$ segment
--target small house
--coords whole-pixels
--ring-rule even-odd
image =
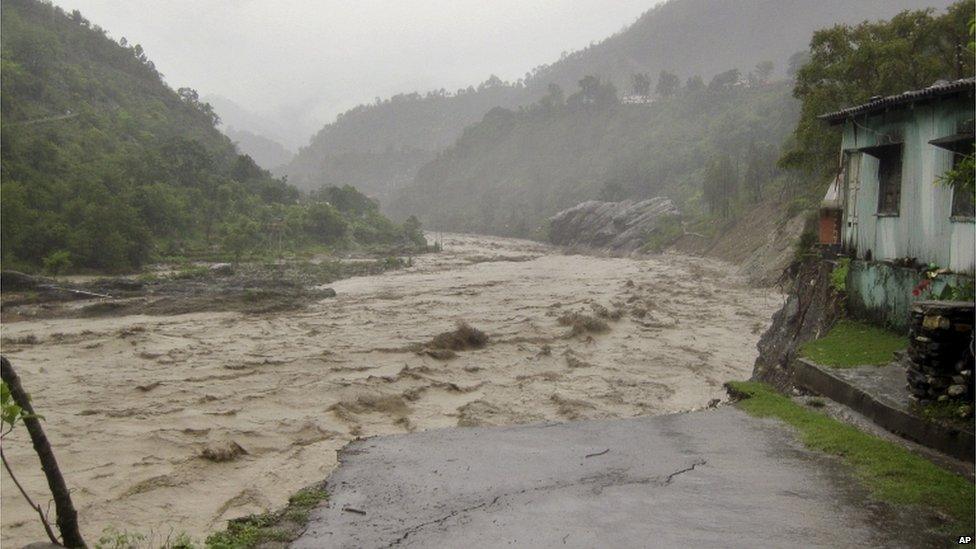
[[[947,82],[942,80],[926,88],[885,97],[875,97],[865,103],[820,116],[830,125],[842,125],[841,171],[821,205],[821,242],[830,243],[837,237],[832,228],[839,226],[840,247],[852,260],[848,278],[849,308],[860,310],[855,312],[901,329],[907,326],[909,309],[919,296],[920,267],[934,264],[942,275],[937,284],[970,284],[976,265],[976,227],[972,195],[939,182],[941,177],[974,150],[974,77]]]
[[[833,125],[843,125],[842,150],[841,202],[844,216],[841,237],[845,250],[860,259],[893,260],[912,258],[922,263],[933,263],[956,272],[972,273],[976,264],[976,227],[971,196],[939,183],[939,178],[973,150],[974,94],[976,79],[968,78],[949,82],[941,81],[927,88],[886,97],[876,97],[866,103],[823,115],[821,119]]]

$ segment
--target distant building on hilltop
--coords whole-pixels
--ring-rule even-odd
[[[866,103],[819,116],[830,125],[843,125],[840,174],[829,190],[820,209],[820,241],[835,246],[852,258],[847,280],[848,306],[857,316],[865,316],[895,327],[907,327],[908,313],[915,300],[939,294],[945,288],[971,285],[976,263],[976,226],[972,193],[940,184],[939,179],[974,150],[974,97],[976,78],[967,78],[950,82],[940,81],[926,88],[886,97],[875,97]],[[931,284],[920,291],[919,281],[929,277]]]
[[[654,98],[648,95],[628,95],[621,98],[621,103],[626,104],[652,104],[655,100]]]

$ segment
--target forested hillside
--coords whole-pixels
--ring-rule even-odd
[[[583,76],[594,75],[614,84],[622,96],[641,92],[636,76],[654,91],[664,70],[681,82],[697,75],[708,81],[711,77],[732,67],[747,72],[762,61],[771,62],[774,76],[787,74],[793,53],[806,50],[814,30],[837,23],[849,23],[886,18],[907,8],[946,7],[949,0],[828,0],[813,2],[806,0],[672,0],[646,12],[636,22],[615,35],[576,52],[565,54],[560,61],[537,67],[515,82],[504,82],[493,76],[477,87],[461,90],[403,94],[349,111],[321,130],[282,172],[298,187],[310,188],[323,184],[351,184],[387,203],[390,190],[410,181],[420,166],[457,138],[466,126],[478,121],[493,107],[512,108],[533,103],[547,94],[552,82],[570,91]],[[794,66],[803,57],[792,58]]]
[[[323,185],[352,184],[362,191],[383,201],[392,190],[413,180],[418,168],[433,158],[436,152],[453,143],[463,127],[479,120],[484,113],[496,106],[515,107],[523,101],[524,92],[493,77],[480,85],[452,93],[440,90],[421,95],[417,93],[402,94],[368,105],[362,105],[338,116],[335,122],[323,128],[281,173],[287,175],[290,181],[301,188],[313,188]]]
[[[708,85],[693,84],[674,91],[672,95],[650,104],[621,104],[611,83],[585,78],[579,90],[566,97],[555,85],[548,95],[532,106],[517,111],[495,108],[481,122],[466,129],[457,143],[421,169],[414,183],[399,190],[389,208],[397,214],[415,213],[437,228],[517,236],[541,236],[545,219],[557,211],[589,199],[617,200],[665,195],[675,199],[682,208],[697,208],[728,216],[735,200],[758,202],[765,188],[780,175],[774,167],[780,144],[795,123],[798,106],[787,82],[743,84],[738,78],[738,71],[728,71],[714,78]]]
[[[4,0],[2,7],[2,176],[2,257],[4,268],[33,269],[43,265],[56,272],[71,267],[104,270],[132,269],[158,254],[174,255],[218,251],[234,254],[261,248],[265,239],[287,232],[291,243],[335,244],[346,237],[348,227],[365,223],[379,231],[361,233],[370,238],[391,240],[418,237],[415,226],[409,236],[376,214],[343,213],[328,205],[300,199],[299,191],[256,165],[250,157],[238,155],[232,142],[215,128],[218,119],[209,105],[200,101],[195,91],[183,88],[176,92],[165,85],[140,45],[114,41],[77,11],[70,14],[37,0]]]
[[[662,195],[672,198],[685,213],[722,220],[732,218],[760,202],[774,203],[793,214],[814,204],[835,164],[838,137],[815,116],[878,95],[925,87],[937,80],[973,75],[972,55],[966,53],[973,0],[963,0],[942,11],[907,10],[887,21],[833,26],[817,31],[794,80],[771,80],[769,63],[760,63],[746,75],[733,68],[717,74],[707,83],[697,78],[657,86],[657,99],[650,103],[622,103],[615,83],[588,75],[579,81],[577,91],[567,97],[560,86],[551,83],[548,94],[532,106],[515,110],[495,108],[479,123],[465,129],[459,141],[421,169],[413,183],[396,191],[388,209],[397,215],[417,214],[434,228],[518,236],[542,236],[547,216],[585,200],[639,199]]]

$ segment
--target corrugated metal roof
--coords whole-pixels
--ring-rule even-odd
[[[865,103],[837,111],[820,115],[818,118],[833,124],[837,124],[855,115],[868,113],[912,102],[968,92],[972,93],[976,87],[976,78],[971,77],[952,81],[939,81],[926,88],[904,92],[900,94],[883,97],[876,97]]]

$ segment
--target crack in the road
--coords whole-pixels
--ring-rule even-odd
[[[457,515],[493,505],[504,495],[497,495],[489,502],[484,502],[480,504],[460,509],[455,510],[443,517],[416,525],[410,528],[406,531],[397,539],[390,543],[387,547],[391,547],[401,544],[409,535],[429,526],[444,522]]]
[[[688,466],[668,474],[663,480],[657,480],[662,477],[629,479],[624,473],[617,471],[612,471],[594,476],[584,477],[572,482],[564,482],[524,489],[512,492],[497,495],[490,501],[454,510],[442,517],[415,525],[409,528],[395,540],[389,543],[387,547],[391,547],[399,545],[411,535],[430,526],[443,523],[458,515],[493,506],[503,498],[517,496],[532,492],[557,490],[573,486],[596,484],[598,491],[610,486],[621,486],[631,484],[648,484],[655,483],[662,487],[670,485],[677,476],[693,471],[698,467],[708,464],[706,459],[699,458]]]
[[[674,478],[682,474],[692,471],[699,466],[705,465],[708,462],[705,460],[700,458],[697,460],[688,467],[681,469],[670,474],[665,480],[663,484],[664,486],[670,485]]]

